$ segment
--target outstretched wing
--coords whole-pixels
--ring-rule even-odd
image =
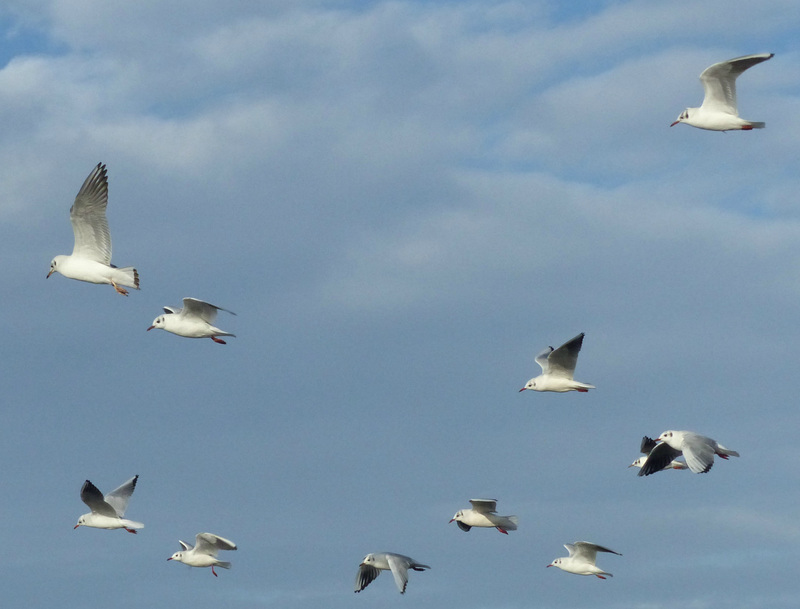
[[[371,565],[363,564],[360,567],[356,577],[355,586],[355,592],[358,593],[364,589],[373,581],[377,578],[381,571]]]
[[[553,375],[565,377],[572,380],[576,366],[579,353],[581,349],[584,336],[584,333],[582,333],[557,348],[548,356],[549,368],[548,372]]]
[[[405,592],[408,580],[408,571],[411,561],[406,557],[393,554],[387,554],[387,560],[394,578],[397,587],[402,594]]]
[[[102,515],[112,517],[118,517],[115,509],[105,501],[103,495],[95,485],[87,479],[81,489],[80,496],[82,501],[91,509],[92,513],[96,513]]]
[[[237,546],[231,541],[211,533],[198,533],[196,536],[196,542],[195,547],[196,551],[205,554],[216,556],[218,550],[236,550]]]
[[[535,359],[536,363],[542,368],[543,375],[549,372],[550,363],[548,359],[550,355],[554,350],[553,347],[549,346],[537,355]]]
[[[70,218],[73,229],[75,241],[72,255],[78,257],[96,261],[106,265],[110,264],[112,250],[110,233],[106,216],[106,211],[108,199],[108,189],[107,174],[105,165],[99,163],[85,180],[70,210]]]
[[[492,514],[496,512],[496,507],[497,499],[471,499],[470,502],[473,507],[474,511],[484,514]]]
[[[182,312],[186,315],[190,315],[198,317],[207,323],[212,324],[216,317],[219,310],[225,311],[235,315],[232,311],[214,305],[194,298],[187,297],[183,299],[184,307]]]
[[[677,457],[681,455],[681,451],[675,449],[665,442],[661,442],[654,447],[650,452],[647,458],[639,471],[638,476],[646,476],[655,473],[664,469]]]
[[[768,53],[743,56],[714,64],[701,73],[700,79],[704,87],[705,95],[701,108],[724,112],[738,117],[736,93],[736,79],[742,72],[755,65],[771,58],[773,54]]]
[[[136,475],[109,493],[104,498],[105,502],[111,506],[119,517],[123,517],[131,496],[136,486],[139,476]]]
[[[653,439],[645,435],[642,439],[640,447],[640,452],[647,455],[657,446],[657,442]]]
[[[599,545],[589,542],[579,541],[572,544],[576,556],[593,564],[596,562],[596,555],[598,551],[621,555],[620,553]]]

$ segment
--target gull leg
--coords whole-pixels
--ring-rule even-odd
[[[502,528],[498,526],[498,527],[495,528],[501,533],[508,535],[507,531]]]
[[[137,534],[137,532],[136,530],[125,527],[125,530],[130,533],[135,534]]]
[[[127,296],[129,295],[129,292],[123,288],[119,286],[112,280],[111,279],[111,283],[115,290],[120,294]]]
[[[604,579],[604,580],[607,578],[601,575],[597,574],[596,573],[596,577],[601,578],[599,579]]]
[[[211,336],[211,339],[215,342],[219,344],[226,344],[226,342],[225,341],[220,339],[215,336]]]
[[[215,571],[214,568],[213,564],[211,567],[211,570],[214,576],[217,577],[218,577],[218,576]]]

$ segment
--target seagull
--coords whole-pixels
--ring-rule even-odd
[[[72,255],[57,255],[51,262],[48,278],[57,271],[68,278],[99,284],[111,284],[118,293],[128,296],[128,291],[121,286],[139,289],[139,272],[133,267],[118,268],[110,263],[112,250],[110,233],[106,216],[106,210],[108,202],[108,185],[106,165],[99,163],[85,180],[70,210],[70,218],[73,229],[75,242]]]
[[[569,551],[569,556],[556,559],[546,567],[555,566],[567,572],[580,575],[594,575],[601,579],[606,579],[605,575],[612,578],[612,574],[601,570],[595,565],[597,552],[604,552],[616,554],[621,556],[621,554],[607,548],[589,542],[581,541],[577,541],[572,544],[565,544],[564,547]]]
[[[702,105],[698,108],[686,108],[670,126],[683,123],[702,129],[717,131],[762,129],[766,123],[744,120],[739,117],[736,96],[736,78],[749,68],[773,57],[773,52],[739,57],[714,64],[701,73],[700,79],[703,84],[705,95]]]
[[[638,476],[646,476],[666,468],[671,461],[682,454],[685,458],[688,468],[695,473],[707,473],[713,465],[715,454],[727,460],[729,456],[739,457],[739,453],[728,449],[710,438],[688,431],[675,431],[669,430],[661,434],[656,440],[659,444],[652,450],[639,471]]]
[[[431,567],[420,563],[411,558],[400,554],[385,552],[387,553],[371,553],[365,556],[360,565],[356,578],[354,591],[357,593],[365,589],[379,575],[381,570],[391,570],[397,587],[401,594],[405,593],[408,580],[408,568],[418,571],[422,571]]]
[[[496,513],[496,499],[471,499],[470,502],[473,507],[470,509],[463,509],[458,511],[449,522],[456,521],[459,528],[465,531],[469,531],[473,526],[477,527],[496,528],[499,532],[508,535],[507,530],[517,530],[518,520],[517,516],[498,516]]]
[[[584,332],[572,339],[556,349],[551,346],[541,352],[534,360],[542,367],[542,374],[528,381],[526,385],[518,391],[530,390],[539,391],[565,392],[575,390],[581,392],[586,392],[595,386],[572,380],[584,336]]]
[[[216,557],[219,549],[228,551],[237,550],[237,546],[231,541],[211,533],[197,533],[195,541],[195,547],[179,539],[179,542],[184,550],[174,553],[167,561],[176,560],[193,567],[211,567],[212,574],[216,577],[215,566],[227,569],[231,569],[231,563],[218,560]]]
[[[645,435],[642,440],[640,450],[645,456],[640,457],[627,467],[634,467],[641,468],[654,448],[658,445],[656,441]],[[682,461],[672,460],[662,469],[672,469],[681,470],[688,469],[688,466]]]
[[[236,316],[233,312],[197,299],[188,297],[183,299],[183,308],[163,307],[165,314],[157,317],[147,331],[157,328],[162,329],[177,335],[190,338],[204,338],[209,337],[215,342],[221,344],[227,344],[217,336],[236,336],[212,326],[218,311],[222,310]]]
[[[109,493],[104,496],[91,481],[86,480],[81,489],[80,498],[92,511],[79,517],[74,529],[83,526],[105,529],[118,529],[123,528],[130,533],[137,534],[136,529],[144,528],[144,524],[123,518],[126,509],[139,477],[136,475]]]

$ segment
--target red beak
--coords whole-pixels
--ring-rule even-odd
[[[671,127],[679,123],[681,121],[677,121],[673,122],[670,126]]]
[[[153,330],[152,329],[156,326],[151,326],[147,328],[147,331]]]

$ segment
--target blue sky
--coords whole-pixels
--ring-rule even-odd
[[[792,2],[644,2],[499,2],[138,2],[123,8],[103,1],[8,1],[0,9],[0,212],[5,321],[2,437],[3,596],[16,607],[143,607],[345,607],[633,609],[795,608],[794,544],[800,539],[796,391],[800,257],[797,151],[800,134],[800,9]],[[125,299],[111,289],[46,275],[51,257],[72,252],[69,207],[86,175],[100,161],[108,164],[113,262],[139,268],[142,289]],[[739,112],[768,126],[750,133],[712,133],[669,123],[703,98],[698,73],[714,62],[760,51],[776,55],[739,79]],[[698,430],[742,454],[702,475],[672,471],[640,479],[626,466],[636,458],[640,439],[670,429]],[[238,335],[225,346],[145,330],[165,305],[177,306],[188,295],[234,310],[217,325]],[[84,511],[78,491],[86,478],[106,492],[135,474],[141,475],[127,515],[147,525],[138,535],[72,527]],[[586,332],[576,377],[598,387],[587,394],[517,393],[537,370],[534,354]],[[359,560],[370,551],[403,552],[433,568],[412,575],[404,597],[385,574],[358,596],[351,592]],[[218,533],[240,545],[220,577],[165,560],[199,531]],[[605,582],[544,568],[572,540],[592,540],[624,554],[599,559],[615,577]],[[484,529],[464,533],[448,520],[473,497],[497,497],[500,513],[519,515],[520,529],[506,536]]]

